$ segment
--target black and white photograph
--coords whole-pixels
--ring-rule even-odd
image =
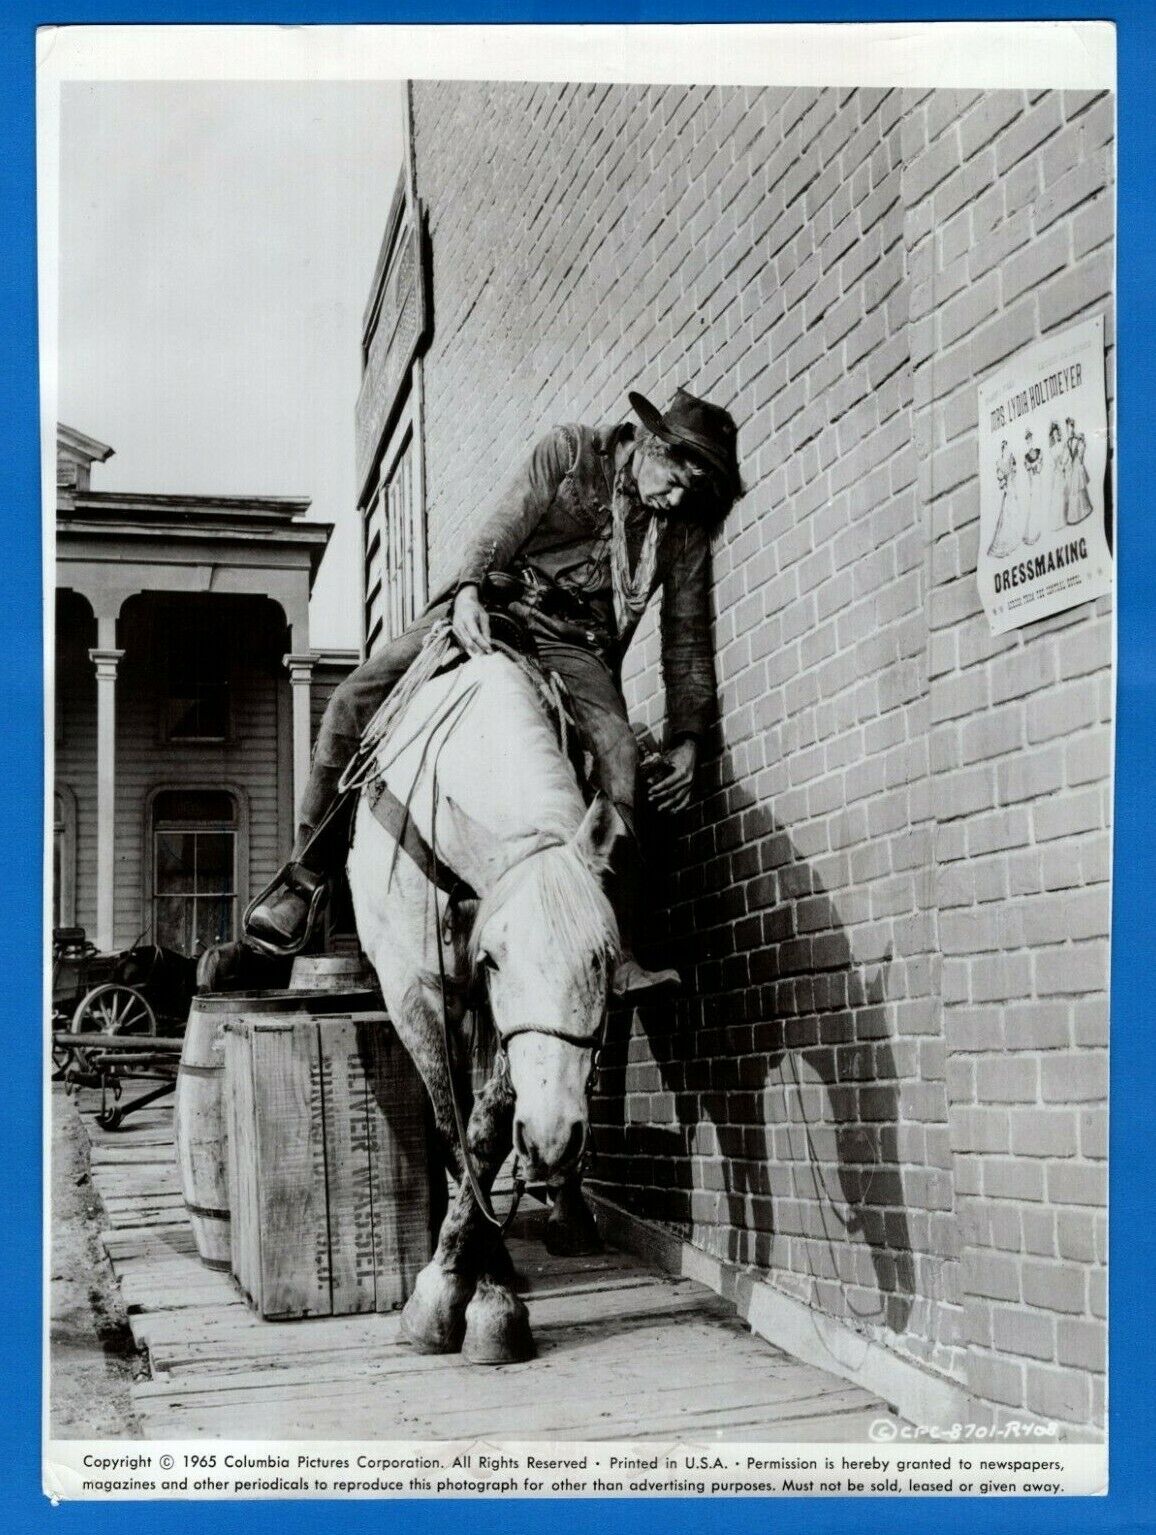
[[[1115,663],[1115,34],[1110,24],[851,27],[55,28],[39,35],[38,135],[46,628],[47,1232],[44,1485],[57,1498],[379,1497],[1089,1493],[1106,1491],[1108,1017]]]

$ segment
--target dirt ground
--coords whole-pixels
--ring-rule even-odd
[[[87,1143],[76,1106],[58,1083],[53,1089],[50,1317],[50,1419],[53,1438],[139,1439],[140,1430],[132,1409],[130,1390],[134,1378],[147,1374],[146,1362],[134,1344],[108,1260],[99,1241],[104,1212],[89,1175]]]

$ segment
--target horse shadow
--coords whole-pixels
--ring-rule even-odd
[[[611,1013],[592,1110],[593,1156],[586,1184],[624,1207],[685,1234],[728,1264],[774,1271],[776,1282],[830,1315],[899,1333],[906,1327],[914,1299],[914,1257],[900,1162],[900,1065],[888,998],[891,955],[872,965],[857,962],[835,901],[770,810],[732,785],[725,790],[726,827],[741,827],[741,843],[711,822],[711,804],[687,814],[692,828],[677,838],[663,862],[651,855],[649,871],[654,904],[643,926],[648,959],[681,970],[685,988],[677,997]]]

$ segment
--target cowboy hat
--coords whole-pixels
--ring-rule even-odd
[[[638,392],[628,392],[631,406],[646,429],[665,442],[688,452],[720,476],[729,493],[736,498],[744,492],[737,459],[737,430],[734,420],[725,409],[693,396],[685,389],[679,388],[665,414],[658,411],[654,405]]]

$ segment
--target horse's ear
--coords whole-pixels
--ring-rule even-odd
[[[601,875],[609,869],[611,853],[617,841],[627,830],[624,820],[614,804],[604,794],[597,794],[589,807],[575,836],[573,845],[581,858],[595,874]]]
[[[471,816],[452,796],[445,794],[441,801],[437,839],[439,850],[476,891],[484,894],[502,874],[509,861],[508,849],[503,848],[498,835]]]

